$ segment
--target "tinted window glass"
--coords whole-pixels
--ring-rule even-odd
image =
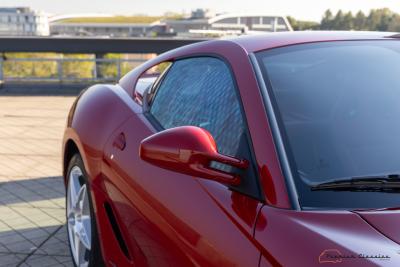
[[[278,24],[278,25],[282,26],[286,26],[285,20],[283,18],[279,17],[277,22]]]
[[[236,17],[232,18],[227,18],[216,21],[215,23],[231,24],[237,24],[238,20],[238,18]]]
[[[220,153],[233,156],[237,156],[244,138],[244,128],[239,101],[236,92],[233,79],[228,68],[224,62],[218,59],[209,57],[199,57],[190,59],[180,60],[174,63],[160,86],[151,107],[150,112],[163,128],[169,128],[186,125],[191,125],[200,127],[209,131],[215,139]]]
[[[352,41],[301,45],[276,49],[259,53],[259,60],[272,93],[282,125],[282,131],[287,138],[286,145],[288,153],[293,160],[292,165],[303,205],[312,206],[355,207],[359,208],[399,206],[400,202],[397,194],[370,192],[310,192],[310,185],[341,178],[400,173],[400,125],[399,121],[400,113],[400,43],[396,41]]]
[[[273,23],[275,19],[274,17],[263,17],[262,19],[262,23],[265,24],[269,24],[269,25]]]

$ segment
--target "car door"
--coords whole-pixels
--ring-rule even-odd
[[[258,266],[260,253],[253,239],[253,229],[257,214],[261,206],[261,195],[248,132],[234,78],[230,71],[229,64],[218,58],[209,56],[203,56],[182,59],[175,61],[149,96],[147,108],[142,114],[135,114],[114,133],[105,148],[104,181],[106,191],[122,237],[121,247],[125,246],[127,260],[135,266]],[[201,127],[209,131],[215,139],[220,153],[249,160],[251,164],[247,170],[240,171],[219,163],[214,163],[213,168],[240,174],[243,182],[238,186],[234,187],[172,171],[166,170],[142,161],[138,154],[141,141],[155,133],[169,128],[190,125]],[[121,141],[121,136],[126,144],[122,147],[114,144]]]

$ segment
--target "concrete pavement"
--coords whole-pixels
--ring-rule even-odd
[[[69,250],[67,244],[67,237],[65,225],[65,192],[61,176],[61,141],[68,111],[75,97],[47,96],[0,96],[0,266],[72,266]]]

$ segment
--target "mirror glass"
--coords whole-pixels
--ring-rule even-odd
[[[147,89],[151,88],[158,78],[171,64],[171,62],[164,62],[154,66],[143,73],[139,78],[136,84],[135,90],[135,94],[140,97],[142,98],[144,93]]]
[[[139,96],[143,96],[144,92],[153,85],[156,80],[157,80],[158,76],[150,76],[146,77],[143,77],[138,79],[135,90],[135,93],[139,95]]]

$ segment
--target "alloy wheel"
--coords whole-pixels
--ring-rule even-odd
[[[87,186],[82,180],[83,172],[79,166],[74,166],[70,171],[67,190],[67,226],[71,249],[75,263],[79,267],[87,267],[89,264],[89,258],[92,245],[92,220],[90,210],[90,206]]]

